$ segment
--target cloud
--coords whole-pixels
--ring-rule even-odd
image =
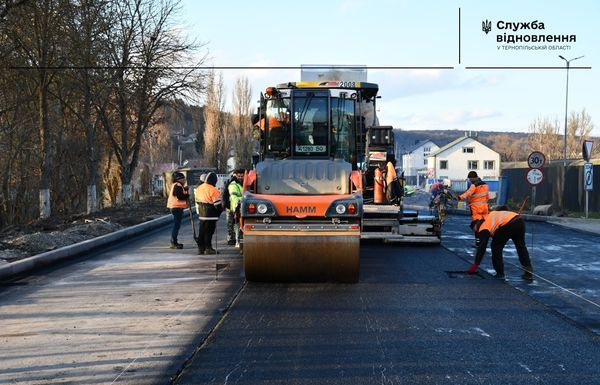
[[[499,118],[504,118],[506,117],[500,109],[485,107],[462,108],[458,107],[453,108],[448,105],[443,108],[436,108],[440,103],[432,99],[427,102],[423,102],[424,98],[420,98],[416,103],[407,104],[404,99],[399,98],[394,100],[381,100],[378,105],[380,123],[385,125],[390,124],[397,128],[414,130],[423,129],[486,129],[492,126],[496,127],[495,121]]]
[[[474,110],[470,111],[466,110],[455,110],[442,112],[434,116],[438,120],[449,125],[463,125],[468,122],[480,120],[494,117],[498,117],[502,115],[500,111],[489,109],[483,109],[481,110]]]
[[[493,73],[477,74],[455,69],[427,69],[401,70],[392,69],[386,70],[369,71],[369,81],[379,84],[381,94],[390,99],[411,97],[419,95],[444,92],[458,90],[463,92],[472,89],[486,87],[492,87],[502,82],[503,76]]]

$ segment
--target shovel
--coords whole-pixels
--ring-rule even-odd
[[[189,199],[188,197],[187,201],[189,209],[191,225],[193,233],[193,239],[197,242],[198,242],[198,238],[196,234],[195,223],[194,219],[193,218],[193,208]]]

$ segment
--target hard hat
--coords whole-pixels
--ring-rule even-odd
[[[185,179],[185,175],[183,173],[179,172],[174,172],[172,176],[173,180],[175,181],[183,179]]]
[[[443,186],[449,187],[451,186],[451,182],[450,179],[444,179],[443,184],[445,185]]]

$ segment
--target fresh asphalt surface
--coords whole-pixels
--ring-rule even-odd
[[[464,235],[464,239],[443,239],[453,248],[398,246],[374,243],[363,245],[361,253],[361,279],[358,285],[314,284],[267,284],[249,283],[237,298],[218,329],[198,352],[178,380],[177,384],[544,384],[600,384],[600,341],[597,335],[571,321],[524,292],[483,272],[472,277],[459,274],[469,266],[471,256],[466,259],[472,241],[462,229],[466,224],[466,218],[448,222],[448,238]],[[591,243],[599,241],[591,235],[580,235]],[[506,270],[509,276],[520,275],[516,268]],[[559,235],[564,229],[551,227]],[[456,242],[464,242],[460,249]]]
[[[504,259],[506,278],[506,283],[522,291],[599,335],[600,334],[600,236],[544,222],[526,222],[526,241],[534,269],[535,280],[531,283],[520,278],[521,272],[517,254],[511,240],[504,249]],[[473,242],[472,234],[467,231],[470,218],[463,216],[453,216],[447,224],[443,239],[443,246],[472,263],[475,249],[470,247]],[[489,248],[480,268],[492,274],[494,273],[491,261],[491,252]]]
[[[528,231],[534,230],[532,257],[536,275],[534,283],[522,282],[511,242],[505,253],[507,281],[494,280],[485,270],[491,268],[489,251],[477,276],[462,275],[472,261],[472,235],[468,232],[467,217],[451,216],[445,227],[442,246],[415,246],[366,243],[361,246],[361,276],[359,284],[275,284],[243,283],[240,256],[221,244],[220,262],[226,266],[217,280],[214,256],[197,256],[191,247],[178,252],[167,249],[168,228],[94,256],[31,276],[0,289],[0,383],[37,384],[171,384],[600,384],[600,358],[598,278],[600,237],[544,223],[528,224]],[[181,229],[182,234],[189,234],[189,223]],[[182,242],[189,246],[192,237],[186,236]]]

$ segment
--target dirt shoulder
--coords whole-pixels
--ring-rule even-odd
[[[125,206],[107,208],[91,215],[80,214],[66,217],[54,216],[48,219],[34,221],[25,225],[7,228],[0,233],[0,265],[8,263],[34,255],[103,235],[127,227],[141,223],[169,214],[164,197],[149,197],[143,201],[135,202]]]

